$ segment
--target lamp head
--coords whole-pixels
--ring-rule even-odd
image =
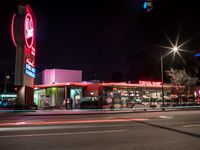
[[[178,51],[178,49],[175,45],[175,47],[173,47],[173,51],[176,52]]]

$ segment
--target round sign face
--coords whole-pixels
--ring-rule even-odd
[[[106,101],[107,103],[111,103],[112,102],[112,98],[107,98]]]
[[[121,101],[121,99],[117,97],[115,98],[114,99],[115,104],[116,103],[120,103]]]
[[[33,19],[30,13],[27,13],[25,17],[24,28],[24,32],[25,42],[27,47],[30,48],[33,46],[34,38],[34,26]]]

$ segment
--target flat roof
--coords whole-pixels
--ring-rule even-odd
[[[91,85],[97,85],[105,87],[113,87],[128,88],[133,88],[137,87],[146,88],[162,88],[162,85],[144,85],[138,84],[122,83],[117,83],[113,82],[107,83],[83,83],[71,82],[67,82],[65,83],[58,83],[52,84],[36,85],[34,86],[35,90],[37,88],[41,89],[40,88],[56,87],[71,86],[76,86],[85,87]],[[175,87],[174,85],[166,84],[164,84],[163,87],[166,88],[170,88]]]

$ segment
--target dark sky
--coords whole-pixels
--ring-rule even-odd
[[[164,34],[165,32],[174,42],[179,29],[180,32],[180,41],[184,41],[191,38],[190,42],[183,47],[192,51],[197,51],[200,47],[200,13],[197,1],[193,0],[188,1],[170,0],[154,0],[154,9],[148,13],[143,10],[143,0],[70,0],[64,1],[56,0],[27,0],[29,3],[37,18],[37,60],[37,72],[47,68],[74,69],[78,69],[83,70],[83,80],[93,79],[108,80],[112,79],[133,80],[145,79],[160,80],[160,52],[161,48],[156,45],[163,45],[170,46]],[[17,10],[17,6],[22,1],[12,0],[1,0],[0,5],[0,51],[1,49],[0,62],[7,61],[11,73],[14,69],[15,53],[15,48],[11,40],[10,27],[12,15]],[[164,61],[165,70],[181,61],[177,58],[173,64],[171,60],[172,56],[168,56]],[[191,59],[195,59],[192,54],[182,54],[189,63]]]

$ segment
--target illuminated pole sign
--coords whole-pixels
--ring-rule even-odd
[[[25,60],[25,73],[30,76],[30,77],[35,78],[35,49],[33,45],[34,41],[34,26],[33,19],[30,13],[27,13],[25,17],[24,26],[24,36],[26,47],[28,48],[27,51],[28,55],[29,55]]]
[[[25,17],[24,30],[25,30],[24,32],[25,42],[27,47],[30,48],[33,46],[34,38],[34,25],[33,20],[31,14],[27,13]]]
[[[34,92],[33,92],[35,73],[36,73],[35,68],[36,45],[36,17],[35,17],[33,12],[29,5],[25,3],[22,3],[24,4],[18,6],[18,11],[14,14],[12,18],[11,29],[11,34],[13,42],[16,48],[15,70],[15,85],[17,88],[17,101],[25,107],[30,107],[33,102]]]
[[[18,11],[18,13],[14,14],[12,19],[11,30],[12,38],[13,42],[17,49],[16,56],[15,70],[16,74],[15,81],[16,85],[25,85],[31,87],[33,87],[35,75],[35,65],[36,47],[35,49],[36,43],[36,19],[29,5],[20,5]]]
[[[31,66],[27,64],[25,64],[25,73],[30,76],[30,77],[35,78],[35,68],[34,68]]]

